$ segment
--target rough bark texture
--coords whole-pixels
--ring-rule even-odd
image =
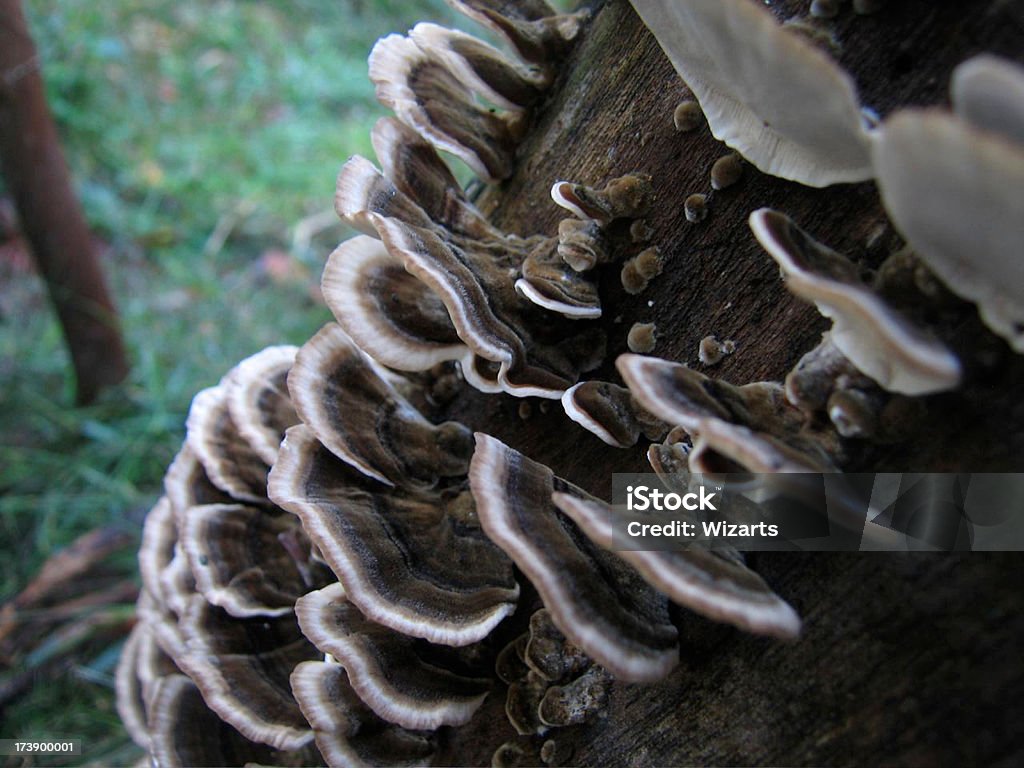
[[[1019,555],[859,555],[760,553],[750,562],[805,617],[806,634],[793,645],[755,638],[680,611],[677,622],[684,639],[682,665],[659,686],[616,685],[605,715],[585,726],[553,730],[547,737],[572,742],[574,765],[744,764],[900,765],[1019,764],[1024,760],[1024,625],[1016,589],[1024,567]],[[627,244],[627,256],[654,243],[668,257],[665,271],[642,295],[625,295],[614,266],[600,278],[609,361],[595,377],[618,381],[610,361],[626,349],[626,333],[634,321],[655,322],[659,331],[656,355],[683,362],[735,383],[781,378],[829,325],[814,309],[790,296],[746,224],[748,213],[764,205],[780,209],[821,240],[871,268],[901,242],[886,219],[873,183],[812,189],[761,174],[748,164],[738,185],[712,195],[710,217],[700,225],[686,222],[681,201],[692,192],[710,193],[710,165],[728,150],[705,130],[681,135],[672,126],[672,110],[689,92],[625,1],[600,3],[520,151],[518,170],[509,181],[484,193],[478,202],[508,231],[553,233],[562,214],[547,195],[557,178],[601,186],[609,179],[633,171],[651,173],[660,202],[648,219],[654,233],[649,244]],[[928,0],[905,0],[869,17],[848,10],[828,26],[840,44],[839,60],[856,76],[864,102],[884,116],[899,105],[945,103],[949,74],[954,65],[983,49],[1022,60],[1024,26],[1019,4],[998,2],[933,3]],[[1001,363],[983,372],[970,371],[963,391],[928,399],[929,418],[913,441],[883,449],[852,443],[847,469],[996,471],[1024,468],[1024,409],[1019,400],[1023,361],[998,343]],[[514,398],[478,395],[459,402],[448,413],[507,442],[599,495],[609,496],[612,473],[644,469],[643,449],[613,450],[569,423],[556,402],[524,421]],[[451,734],[447,758],[455,764],[487,764],[496,746],[516,737],[502,714],[504,691],[498,689],[472,724]],[[737,352],[712,370],[697,364],[698,340],[711,333],[736,341]],[[781,18],[806,15],[809,1],[770,2]],[[541,739],[521,739],[529,764],[538,764]],[[982,334],[976,322],[966,322],[957,345]]]
[[[47,104],[36,51],[18,0],[0,0],[0,167],[19,214],[20,220],[61,322],[77,380],[77,402],[90,403],[102,388],[122,381],[129,370],[121,338],[117,313],[108,291],[85,220],[72,189],[68,172]]]

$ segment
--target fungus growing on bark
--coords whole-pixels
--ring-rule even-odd
[[[868,179],[873,176],[866,134],[853,80],[833,59],[800,36],[783,28],[768,10],[751,0],[693,0],[683,3],[660,0],[630,0],[678,72],[699,102],[714,136],[729,145],[764,172],[816,187]]]
[[[833,446],[820,435],[807,432],[802,414],[787,403],[781,386],[774,382],[758,382],[738,387],[705,376],[683,365],[641,355],[625,354],[617,358],[616,365],[632,394],[643,408],[669,425],[683,427],[693,438],[693,448],[689,456],[690,471],[713,474],[724,471],[781,472],[811,472],[830,471],[835,467],[830,454]],[[722,469],[721,461],[733,469]]]
[[[989,54],[982,54],[963,62],[954,69],[950,83],[950,94],[954,112],[976,128],[999,135],[1019,145],[1024,145],[1024,69],[1017,63]]]
[[[470,431],[455,421],[436,426],[425,419],[379,372],[379,366],[353,344],[337,325],[328,324],[309,340],[298,353],[289,381],[289,388],[297,410],[325,446],[338,457],[364,474],[385,484],[432,488],[443,478],[465,475],[472,447]]]
[[[730,153],[717,159],[711,167],[710,176],[711,189],[718,191],[732,186],[738,182],[742,175],[743,167],[741,158],[735,153]]]
[[[914,395],[931,393],[957,387],[961,377],[961,366],[958,359],[942,342],[926,333],[887,305],[881,297],[861,282],[855,266],[843,256],[823,246],[797,227],[788,217],[767,208],[751,213],[750,224],[758,240],[781,267],[786,277],[787,288],[800,297],[814,302],[823,315],[833,320],[832,342],[859,369],[890,391]]]
[[[357,236],[344,242],[330,255],[324,269],[321,287],[324,299],[347,334],[365,351],[382,364],[401,370],[426,370],[443,361],[465,359],[473,355],[460,339],[441,300],[423,283],[405,270],[400,260],[391,255],[381,241],[368,236]]]
[[[599,381],[588,381],[573,386],[564,393],[561,400],[564,410],[569,417],[609,445],[624,448],[634,445],[642,433],[651,439],[659,439],[665,432],[665,425],[642,409],[632,397],[628,390],[611,383]]]
[[[656,344],[656,326],[652,323],[634,323],[630,329],[627,336],[627,345],[630,351],[637,353],[647,353],[652,352]]]
[[[704,116],[699,104],[693,100],[685,100],[677,105],[673,113],[673,123],[676,130],[680,132],[687,132],[697,129],[704,121]]]
[[[291,676],[291,684],[304,715],[312,727],[316,745],[329,766],[400,766],[429,765],[436,751],[436,744],[432,734],[411,731],[381,719],[363,702],[351,687],[345,668],[336,662],[308,661],[297,666]]]
[[[577,34],[581,24],[588,16],[586,10],[570,14],[558,14],[543,0],[522,0],[516,3],[505,0],[448,0],[449,4],[462,13],[505,37],[523,59],[529,62],[547,67],[563,54]]]
[[[450,152],[461,159],[482,177],[492,181],[506,178],[512,171],[516,139],[515,112],[510,119],[491,112],[476,102],[471,91],[433,50],[420,48],[415,40],[397,35],[391,35],[378,41],[370,55],[369,64],[370,77],[376,87],[377,99],[394,112],[401,121],[418,132],[438,148]]]
[[[698,223],[704,220],[708,216],[707,200],[707,196],[699,193],[695,193],[688,196],[684,202],[684,214],[687,220],[692,223]]]
[[[633,681],[656,680],[676,665],[678,659],[677,634],[668,617],[666,600],[651,588],[625,563],[590,543],[550,502],[554,491],[583,493],[553,475],[549,469],[523,456],[492,437],[477,432],[477,446],[470,469],[470,480],[480,521],[488,536],[508,553],[537,589],[558,628],[578,647],[620,679]]]
[[[940,110],[907,110],[898,111],[883,124],[873,150],[879,186],[887,212],[908,242],[953,293],[976,304],[983,323],[1009,342],[1015,351],[1024,353],[1024,272],[1014,256],[1024,231],[1024,146]]]
[[[790,605],[776,595],[758,575],[741,563],[716,551],[697,547],[676,551],[649,551],[636,541],[631,549],[628,541],[616,543],[612,539],[617,519],[620,532],[626,530],[626,522],[635,518],[624,510],[594,499],[556,491],[553,500],[558,509],[570,517],[592,541],[616,554],[635,568],[645,580],[673,601],[709,618],[729,623],[751,632],[790,639],[799,635],[801,623],[799,617]]]
[[[340,663],[345,669],[350,684],[364,703],[384,720],[412,729],[432,730],[444,725],[459,725],[467,722],[482,702],[490,687],[490,680],[455,671],[461,666],[464,671],[471,668],[470,659],[460,659],[452,652],[422,643],[367,620],[346,598],[343,587],[336,583],[298,599],[295,608],[302,631],[318,649]]]
[[[290,429],[270,479],[270,494],[278,504],[299,516],[306,532],[344,586],[347,596],[366,617],[402,633],[441,644],[464,645],[479,640],[514,609],[518,591],[509,562],[474,524],[472,502],[467,491],[456,488],[434,490],[386,486],[339,460],[318,441],[306,426]],[[454,558],[461,566],[455,571],[451,567]]]
[[[650,177],[642,174],[630,174],[610,180],[601,190],[591,187],[566,181],[558,181],[551,187],[551,196],[555,203],[564,208],[583,220],[593,220],[603,226],[618,218],[633,219],[641,217],[647,213],[653,202],[653,194]]]
[[[719,341],[714,335],[710,335],[703,338],[699,344],[698,353],[698,358],[701,363],[707,365],[712,366],[716,365],[728,355],[735,351],[735,343],[731,340]]]

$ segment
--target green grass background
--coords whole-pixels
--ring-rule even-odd
[[[31,271],[0,262],[0,604],[20,591],[49,555],[90,529],[114,524],[137,536],[143,517],[160,493],[162,475],[184,437],[183,423],[193,393],[214,383],[238,360],[272,343],[300,344],[330,317],[315,291],[325,256],[347,234],[340,224],[321,233],[307,245],[294,241],[294,223],[330,209],[336,172],[351,153],[370,154],[369,129],[384,111],[374,102],[365,59],[375,39],[391,31],[403,32],[419,20],[454,21],[440,0],[24,0],[41,59],[49,98],[82,204],[94,232],[110,246],[103,260],[119,307],[133,367],[129,380],[88,408],[74,408],[70,363],[42,285]],[[121,765],[140,757],[120,727],[113,705],[113,674],[121,644],[82,642],[61,675],[45,675],[1,717],[0,738],[81,738],[85,752],[76,762]],[[134,554],[127,552],[111,565],[133,575]],[[0,684],[16,670],[0,668]]]

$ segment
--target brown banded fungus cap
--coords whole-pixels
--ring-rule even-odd
[[[317,747],[329,766],[367,766],[427,766],[432,764],[436,749],[435,738],[431,733],[411,731],[381,719],[360,699],[351,686],[345,668],[336,662],[308,661],[297,666],[291,676],[291,684],[304,715],[312,726]]]
[[[460,12],[504,37],[524,60],[541,66],[548,70],[566,51],[578,33],[581,23],[588,16],[586,11],[569,14],[559,14],[543,0],[447,0],[448,4]]]
[[[242,437],[268,466],[273,464],[280,443],[287,428],[300,422],[288,396],[286,380],[297,350],[294,346],[281,345],[269,347],[239,363],[229,374],[228,395],[228,410]]]
[[[209,479],[215,486],[235,499],[257,504],[266,503],[266,479],[268,466],[250,444],[243,439],[231,415],[228,403],[228,387],[223,379],[217,386],[205,389],[196,394],[192,402],[187,421],[186,443],[202,464]]]
[[[321,765],[320,756],[311,743],[296,751],[281,751],[265,744],[253,742],[215,714],[207,707],[201,694],[194,682],[184,675],[174,674],[158,679],[154,687],[149,724],[151,734],[150,753],[153,764],[169,768],[209,765]]]
[[[750,215],[750,226],[759,242],[777,262],[785,275],[787,288],[797,296],[815,303],[821,313],[834,321],[831,336],[833,343],[860,370],[888,390],[904,394],[921,395],[955,388],[961,380],[961,367],[958,359],[942,342],[928,334],[892,308],[876,293],[860,281],[855,265],[846,258],[814,240],[785,215],[769,209],[760,209]]]
[[[616,546],[612,539],[616,518],[620,531],[625,531],[627,521],[635,518],[624,510],[595,499],[587,499],[574,494],[554,493],[553,500],[557,507],[577,524],[591,540],[608,550],[614,549],[617,555],[634,567],[646,581],[673,601],[709,618],[731,624],[751,632],[789,639],[796,637],[800,631],[800,619],[791,606],[776,595],[758,575],[739,562],[709,549],[692,548],[681,551],[651,551],[633,550],[628,544]],[[642,547],[642,542],[635,542],[635,546]]]
[[[343,587],[336,583],[318,591],[309,593],[296,603],[296,612],[304,634],[323,652],[344,666],[350,683],[362,701],[383,719],[410,729],[435,729],[443,725],[459,725],[467,722],[483,701],[490,687],[490,679],[471,675],[472,658],[460,658],[456,650],[421,642],[369,621],[346,599]]]
[[[883,203],[898,230],[906,237],[909,244],[953,293],[976,304],[982,321],[994,332],[1007,340],[1015,352],[1024,352],[1024,267],[1018,255],[1024,232],[1024,145],[1008,138],[1004,125],[1003,133],[993,132],[988,121],[983,127],[941,110],[901,110],[885,121],[872,151]],[[980,108],[970,107],[970,114],[980,119]],[[960,93],[960,102],[969,102],[969,96]],[[961,88],[971,81],[964,77]]]
[[[348,598],[367,618],[404,634],[446,645],[465,645],[481,639],[514,610],[519,591],[508,559],[488,540],[476,522],[472,499],[461,483],[438,488],[387,486],[340,460],[316,439],[308,427],[299,426],[290,429],[270,478],[270,494],[277,503],[301,517],[304,528],[342,584]]]
[[[362,234],[343,242],[328,258],[322,277],[322,293],[327,304],[346,333],[364,350],[380,363],[399,370],[422,371],[447,360],[464,360],[472,354],[460,339],[441,300],[425,284],[405,270],[400,260],[391,255],[379,240]]]
[[[712,474],[745,470],[755,472],[816,472],[833,470],[832,444],[817,434],[806,431],[804,415],[786,401],[782,386],[775,382],[757,382],[738,387],[708,377],[681,364],[640,355],[624,354],[617,359],[616,365],[630,390],[641,406],[670,425],[682,427],[693,439],[693,451],[688,455],[690,471]]]
[[[479,105],[470,90],[452,71],[445,60],[434,51],[421,49],[414,40],[397,35],[390,35],[376,42],[369,59],[369,74],[375,86],[378,101],[393,111],[399,119],[437,147],[459,157],[476,173],[488,181],[498,181],[512,174],[516,141],[515,127],[510,120]]]
[[[599,381],[588,381],[573,386],[562,395],[561,402],[565,413],[574,421],[610,446],[624,448],[635,445],[642,433],[651,439],[659,439],[666,430],[665,424],[642,409],[636,402],[628,390],[612,383]]]
[[[522,239],[508,234],[481,239],[454,231],[444,221],[436,222],[362,158],[352,158],[339,174],[336,204],[339,213],[357,228],[380,237],[390,254],[401,261],[406,270],[427,285],[444,304],[457,333],[474,355],[498,364],[495,382],[501,389],[517,396],[558,397],[586,368],[596,366],[603,354],[602,335],[598,329],[552,323],[549,312],[536,310],[519,296],[514,287],[528,254],[545,238]],[[474,362],[475,372],[466,372],[467,379],[475,385],[486,376],[476,376],[480,365]],[[339,315],[346,312],[345,308],[334,305]]]
[[[442,59],[459,80],[479,96],[505,109],[522,110],[537,102],[550,82],[550,77],[536,67],[530,67],[516,61],[484,41],[465,33],[425,22],[417,24],[408,34],[419,48]]]
[[[318,584],[328,583],[323,565],[309,561],[309,543],[294,516],[283,512],[271,514],[264,509],[240,504],[214,504],[193,507],[189,510],[181,534],[181,541],[199,592],[211,603],[238,617],[263,616],[282,616],[292,612],[296,599]]]
[[[678,663],[677,631],[668,618],[666,599],[648,586],[630,565],[592,544],[570,519],[557,510],[550,498],[555,491],[587,495],[554,475],[549,468],[530,460],[491,436],[476,433],[477,446],[469,474],[480,522],[489,537],[508,553],[536,587],[556,626],[578,647],[619,679],[630,681],[651,681],[659,679]]]
[[[208,706],[221,718],[251,740],[288,750],[296,749],[312,741],[312,734],[293,697],[288,679],[297,663],[317,657],[317,650],[301,633],[294,616],[241,618],[232,616],[197,595],[191,599],[179,623],[185,642],[184,653],[173,660],[198,686]]]
[[[853,79],[833,59],[799,35],[782,27],[767,8],[753,0],[631,0],[632,4],[699,102],[714,136],[742,154],[761,171],[815,187],[866,180],[873,176],[867,140]]]
[[[327,324],[299,350],[288,382],[296,409],[326,447],[341,459],[362,473],[387,485],[400,484],[408,488],[436,486],[441,478],[465,475],[472,450],[471,432],[458,422],[431,424],[381,373],[380,366],[357,347],[336,324]]]

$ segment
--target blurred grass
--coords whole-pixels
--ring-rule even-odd
[[[74,409],[69,361],[42,286],[32,272],[0,261],[0,603],[18,593],[49,556],[87,530],[110,524],[137,532],[145,513],[160,494],[162,474],[183,439],[183,423],[193,393],[217,381],[235,362],[271,343],[301,343],[330,316],[317,300],[315,287],[325,255],[347,233],[339,226],[323,233],[306,249],[294,248],[292,224],[331,207],[335,173],[350,153],[370,154],[369,128],[384,111],[374,102],[365,59],[374,39],[426,19],[451,23],[453,17],[441,0],[102,0],[25,0],[51,104],[87,217],[97,235],[110,245],[104,261],[119,307],[133,365],[129,380],[91,407]],[[122,765],[140,756],[121,729],[113,705],[113,671],[120,645],[85,643],[60,676],[41,676],[31,690],[0,714],[0,738],[77,737],[85,751],[75,762]],[[133,551],[110,564],[127,574],[135,571]]]

